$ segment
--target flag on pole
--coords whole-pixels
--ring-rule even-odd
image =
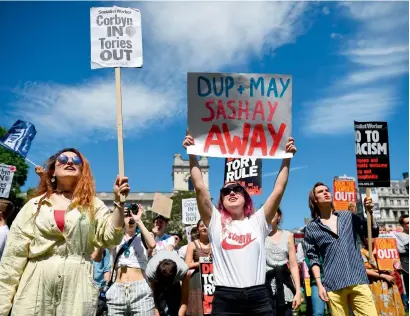
[[[37,133],[35,127],[32,123],[20,120],[17,120],[9,130],[5,136],[0,139],[0,145],[7,149],[12,151],[18,154],[24,158],[26,158],[31,145],[31,143]]]

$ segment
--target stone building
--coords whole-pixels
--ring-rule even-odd
[[[157,192],[168,197],[172,197],[175,192],[180,191],[194,191],[190,177],[189,160],[182,159],[181,154],[174,154],[174,161],[172,165],[172,170],[173,192]],[[155,192],[130,192],[127,198],[127,202],[132,203],[140,203],[146,210],[150,211],[154,198]],[[199,164],[201,168],[206,186],[209,188],[209,166],[207,157],[201,157]],[[109,208],[113,208],[113,201],[114,197],[113,192],[97,192],[96,196],[102,200]],[[164,175],[164,179],[166,179],[166,175]]]
[[[401,215],[409,213],[409,195],[408,172],[403,173],[403,180],[391,180],[391,184],[389,188],[372,188],[378,196],[379,205],[380,211],[380,217],[377,221],[379,225],[387,230],[395,230],[400,227],[398,220]],[[358,213],[363,213],[363,206],[360,201],[358,204]],[[359,191],[363,191],[364,194],[364,190],[360,189]]]

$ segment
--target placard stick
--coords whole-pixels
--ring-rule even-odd
[[[366,209],[367,217],[367,221],[368,239],[368,244],[369,258],[372,260],[374,260],[373,254],[372,239],[372,214]],[[370,188],[366,188],[366,198],[370,198],[371,196],[371,192]]]
[[[124,175],[124,162],[123,139],[123,128],[122,107],[122,103],[121,80],[121,72],[119,67],[116,67],[115,70],[116,92],[117,126],[118,149],[119,172],[119,174],[122,178]],[[125,196],[121,194],[120,198],[120,202],[125,202]]]

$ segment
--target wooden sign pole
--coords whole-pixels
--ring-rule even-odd
[[[373,215],[369,212],[367,208],[365,207],[366,208],[367,220],[368,241],[368,245],[369,257],[371,260],[374,260],[372,242],[372,223],[373,225],[372,217]],[[370,188],[366,188],[366,199],[371,198],[371,192]]]
[[[124,167],[124,160],[123,137],[123,126],[122,107],[122,103],[121,80],[121,71],[119,67],[116,67],[115,70],[116,93],[116,98],[117,120],[117,127],[118,149],[119,172],[119,174],[122,178],[125,174]],[[120,198],[120,202],[125,202],[125,196],[121,195]]]

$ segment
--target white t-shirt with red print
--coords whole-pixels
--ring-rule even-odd
[[[234,220],[226,224],[226,231],[222,233],[222,224],[221,220],[222,216],[217,209],[213,207],[212,217],[208,229],[208,233],[211,244],[212,252],[214,280],[214,285],[219,286],[242,288],[264,284],[266,271],[265,238],[271,231],[271,225],[267,224],[264,212],[262,208],[250,217],[243,220]]]

